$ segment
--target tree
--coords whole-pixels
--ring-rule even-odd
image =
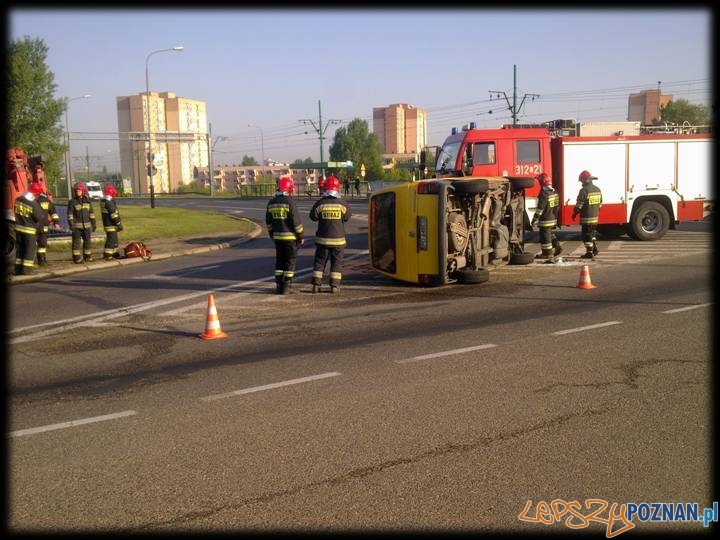
[[[345,161],[349,160],[353,162],[353,167],[347,169],[347,177],[352,178],[360,175],[360,165],[365,164],[366,174],[364,180],[369,181],[383,180],[382,157],[382,151],[377,135],[369,132],[367,121],[355,117],[346,127],[342,127],[336,130],[333,143],[330,147],[330,161]]]
[[[241,165],[243,166],[247,166],[258,165],[258,163],[254,157],[248,155],[244,155],[242,159]]]
[[[7,91],[7,137],[6,144],[10,147],[20,147],[29,155],[42,154],[45,161],[45,171],[48,179],[58,179],[65,149],[63,141],[63,131],[60,125],[61,117],[67,106],[67,100],[53,98],[57,86],[54,82],[54,75],[48,68],[46,62],[48,49],[42,39],[26,37],[11,42],[8,49],[8,64],[6,85]],[[48,184],[52,186],[53,180]]]
[[[314,163],[313,159],[310,157],[308,157],[304,159],[304,160],[300,158],[295,159],[293,163],[295,165],[308,165]]]
[[[708,108],[702,105],[695,105],[690,103],[684,99],[680,99],[671,101],[661,108],[661,120],[656,122],[657,125],[664,125],[665,122],[681,125],[686,122],[694,126],[705,126],[710,124],[710,120]]]

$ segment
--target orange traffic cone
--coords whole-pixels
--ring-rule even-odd
[[[580,272],[579,281],[577,285],[577,288],[585,289],[589,289],[596,288],[596,286],[592,284],[590,277],[589,266],[584,264]]]
[[[206,327],[204,333],[198,336],[207,340],[228,337],[221,329],[214,300],[213,294],[210,294],[208,298],[208,304],[206,320]]]

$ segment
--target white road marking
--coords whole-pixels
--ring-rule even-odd
[[[395,362],[400,364],[412,362],[421,360],[441,357],[469,352],[497,347],[497,344],[485,344],[483,345],[463,348],[423,355],[401,360],[396,360]]]
[[[561,335],[583,331],[593,329],[610,326],[614,325],[621,324],[621,321],[612,321],[608,322],[592,325],[574,328],[553,332],[552,336],[553,335]]]
[[[705,304],[701,304],[695,305],[663,311],[662,313],[667,314],[677,313],[691,310],[706,307],[712,305],[712,303],[703,303]]]
[[[18,437],[56,430],[87,424],[115,419],[134,415],[138,414],[137,411],[130,410],[123,412],[88,418],[49,425],[10,432],[7,436],[12,437]]]
[[[609,244],[608,249],[609,250],[618,250],[622,248],[623,244],[622,242],[617,241],[613,241]]]
[[[253,387],[238,390],[226,393],[207,396],[199,399],[202,401],[212,401],[229,397],[247,394],[271,389],[313,381],[341,375],[339,372],[327,372],[321,374],[284,381]]]

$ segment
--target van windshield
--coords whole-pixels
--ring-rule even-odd
[[[448,143],[443,146],[438,155],[435,170],[439,172],[444,171],[455,170],[457,161],[458,153],[462,143],[462,141],[458,141],[456,142]]]

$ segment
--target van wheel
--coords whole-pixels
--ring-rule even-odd
[[[484,180],[464,181],[459,181],[451,182],[456,194],[462,195],[466,194],[470,195],[474,194],[483,193],[490,189],[489,180]]]
[[[511,188],[514,191],[520,191],[531,188],[535,185],[535,181],[531,178],[510,178]]]
[[[510,257],[509,264],[512,265],[524,265],[531,264],[534,260],[534,254],[525,252],[520,253],[512,253]]]
[[[489,271],[485,268],[481,268],[477,270],[471,270],[467,268],[463,268],[455,271],[455,276],[459,283],[466,284],[476,284],[483,283],[489,280]]]
[[[649,201],[641,204],[639,208],[633,212],[629,226],[628,231],[631,237],[637,240],[648,241],[656,240],[664,236],[669,227],[670,217],[666,208],[657,202]]]

